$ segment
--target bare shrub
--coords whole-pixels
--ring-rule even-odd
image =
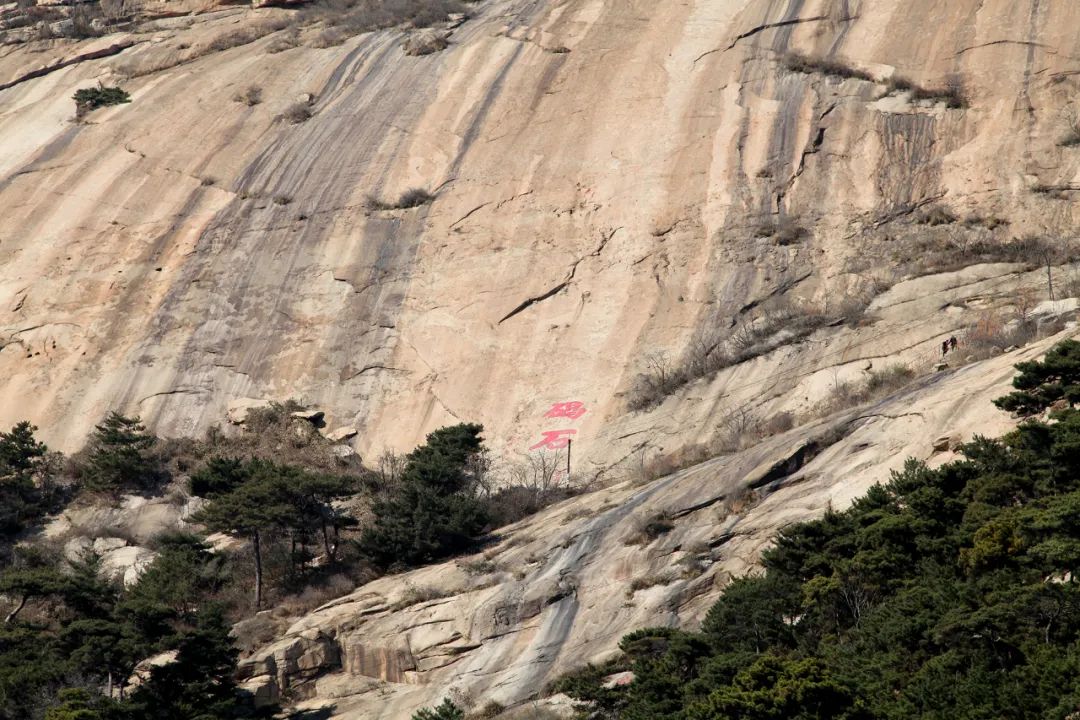
[[[294,103],[286,109],[282,116],[288,123],[295,125],[305,122],[311,118],[313,114],[309,105],[305,103]]]
[[[566,472],[566,455],[563,451],[549,452],[542,451],[527,456],[518,461],[507,464],[504,470],[505,484],[496,490],[488,488],[485,493],[492,524],[496,527],[507,525],[537,512],[545,507],[578,494],[582,489],[571,484],[571,479]]]
[[[682,368],[677,368],[666,353],[662,351],[655,351],[646,355],[644,360],[645,366],[644,370],[637,378],[631,391],[628,405],[631,410],[645,409],[656,405],[690,380],[690,374]],[[698,358],[699,363],[708,362],[709,352]]]
[[[961,76],[953,74],[948,76],[942,86],[935,88],[918,85],[910,79],[899,76],[895,76],[889,79],[886,84],[887,93],[908,92],[914,101],[944,102],[948,108],[957,109],[967,107],[968,103]]]
[[[1000,262],[1021,263],[1032,269],[1070,252],[1070,245],[1057,243],[1035,234],[1007,240],[1001,240],[959,231],[944,235],[920,236],[893,251],[892,259],[907,276],[918,276],[957,270],[974,264]]]
[[[309,42],[310,46],[317,49],[322,49],[342,45],[348,37],[348,33],[337,27],[329,27],[322,30],[316,34]]]
[[[972,326],[968,327],[962,334],[963,357],[977,360],[999,354],[1009,347],[1026,345],[1038,336],[1038,327],[1033,321],[1005,321],[1000,314],[988,310],[983,312]]]
[[[754,235],[759,238],[772,238],[779,246],[786,246],[795,244],[810,234],[809,230],[800,224],[795,218],[787,217],[776,219],[770,217],[757,224],[754,228]]]
[[[398,611],[421,603],[452,596],[455,592],[431,586],[420,585],[416,585],[409,583],[399,600],[390,608],[394,611]]]
[[[271,40],[266,46],[266,52],[269,54],[275,54],[295,48],[300,45],[300,36],[298,28],[293,28]]]
[[[234,95],[233,100],[238,103],[251,107],[262,103],[262,90],[260,86],[252,85]]]
[[[674,529],[675,524],[669,511],[659,511],[648,515],[639,516],[635,519],[633,531],[622,541],[626,545],[646,545]]]
[[[720,370],[769,353],[783,345],[799,341],[825,325],[841,320],[857,320],[873,295],[850,296],[847,304],[834,306],[831,312],[825,312],[807,304],[795,304],[788,296],[784,295],[769,300],[746,313],[726,336],[722,338],[716,329],[706,329],[693,340],[680,362],[675,362],[662,350],[645,355],[643,371],[636,377],[628,395],[627,403],[630,410],[645,410],[657,405],[680,388],[695,379],[709,376]]]
[[[839,60],[827,58],[816,58],[798,53],[789,53],[783,57],[783,64],[786,69],[792,72],[807,74],[819,74],[842,79],[852,78],[867,81],[874,81],[873,76],[869,73]]]
[[[626,592],[627,596],[631,596],[641,590],[656,586],[669,584],[677,579],[676,575],[670,571],[663,571],[634,578],[630,583]]]
[[[871,370],[864,381],[860,383],[836,383],[829,397],[817,406],[813,414],[824,415],[843,409],[861,404],[887,396],[910,384],[916,377],[915,371],[907,365],[893,364],[879,370]]]
[[[728,495],[720,504],[717,513],[717,519],[721,521],[733,515],[740,515],[756,504],[760,499],[760,495],[757,490],[747,487],[743,487]]]
[[[365,200],[365,208],[370,212],[415,208],[432,202],[437,196],[422,188],[413,187],[403,192],[396,201],[385,201],[370,193]]]
[[[467,6],[459,0],[323,0],[306,8],[299,14],[298,21],[300,25],[322,24],[337,31],[342,39],[374,30],[402,25],[414,28],[429,27],[447,21],[451,14],[466,14]]]
[[[458,566],[462,568],[466,573],[472,576],[476,576],[487,575],[502,571],[503,569],[501,565],[487,558],[480,558],[480,559],[468,561],[459,561]]]
[[[281,28],[277,23],[269,22],[249,25],[241,28],[232,30],[219,34],[208,42],[205,47],[206,52],[219,52],[251,43]]]
[[[949,209],[939,205],[934,205],[924,212],[917,218],[917,222],[932,226],[937,226],[951,224],[957,222],[957,218]]]

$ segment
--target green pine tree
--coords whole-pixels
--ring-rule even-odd
[[[481,425],[462,424],[437,430],[429,435],[426,443],[408,455],[399,486],[387,497],[374,503],[375,522],[365,530],[361,539],[361,547],[366,556],[379,566],[405,565],[410,566],[431,562],[469,548],[488,523],[486,506],[474,495],[469,472],[470,460],[482,450]]]
[[[412,720],[464,720],[465,716],[464,711],[449,699],[445,698],[441,704],[433,708],[424,708],[419,710],[412,716]]]
[[[84,476],[84,485],[91,490],[114,493],[132,490],[145,490],[159,479],[157,468],[148,451],[152,448],[156,441],[155,437],[147,433],[139,418],[128,418],[111,411],[104,421],[96,427],[90,441]]]
[[[1080,401],[1080,341],[1066,340],[1053,347],[1042,360],[1017,363],[1016,367],[1019,372],[1012,381],[1016,391],[993,401],[999,408],[1013,412],[1023,417],[1038,414],[1062,399],[1072,408]]]

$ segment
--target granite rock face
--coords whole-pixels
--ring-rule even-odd
[[[452,563],[379,580],[314,613],[245,662],[245,682],[269,702],[287,693],[348,717],[398,718],[453,691],[507,704],[529,698],[561,671],[611,652],[622,633],[644,624],[695,623],[731,575],[749,571],[772,531],[848,501],[912,455],[943,462],[960,440],[1009,426],[988,400],[1006,389],[1014,362],[1036,356],[1050,341],[1018,337],[1016,328],[1034,323],[1042,335],[1070,333],[1080,279],[1066,245],[1080,188],[1075,71],[1080,5],[1043,2],[898,0],[487,0],[432,34],[448,42],[438,53],[406,55],[406,28],[361,34],[330,45],[292,34],[290,9],[197,3],[144,5],[145,20],[103,37],[5,45],[0,70],[0,427],[29,418],[57,449],[75,450],[108,409],[140,416],[160,435],[195,434],[273,400],[298,400],[365,458],[412,448],[436,426],[481,421],[496,456],[506,459],[572,438],[574,480],[606,486],[509,528],[479,577]],[[914,384],[869,408],[829,411],[838,393],[898,364],[916,371]],[[721,346],[738,356],[649,403],[639,403],[639,376],[682,371]],[[95,110],[74,123],[74,91],[100,83],[127,89],[133,102]],[[673,513],[677,527],[643,548],[623,543],[642,518],[661,511]],[[767,424],[781,434],[677,473],[667,472]],[[182,507],[119,509],[143,530],[180,524]],[[634,578],[659,575],[671,581],[626,594]],[[143,562],[132,545],[114,549],[129,569]],[[105,525],[106,518],[71,518],[73,526]],[[942,356],[942,343],[955,335],[960,346]],[[289,114],[299,97],[310,118]]]

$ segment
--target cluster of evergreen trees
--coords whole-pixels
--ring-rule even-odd
[[[784,530],[763,557],[764,573],[732,582],[708,614],[700,633],[656,628],[632,633],[621,641],[622,656],[604,667],[590,667],[560,680],[555,687],[585,702],[583,717],[631,720],[837,720],[933,718],[948,720],[1019,718],[1076,718],[1080,712],[1080,436],[1080,413],[1071,406],[1080,400],[1080,343],[1069,341],[1052,350],[1042,362],[1020,363],[1014,391],[996,404],[1030,417],[1055,405],[1048,421],[1030,419],[1000,440],[978,438],[962,449],[964,459],[933,469],[912,460],[884,486],[875,486],[849,509]],[[606,687],[604,678],[621,670],[633,670],[634,680],[626,687]]]
[[[256,714],[233,683],[236,653],[229,636],[230,622],[263,604],[263,555],[267,547],[286,548],[294,588],[328,568],[333,571],[346,563],[362,564],[368,574],[424,563],[468,549],[489,526],[486,500],[479,497],[475,458],[484,451],[480,425],[458,425],[433,432],[424,444],[408,455],[393,480],[375,488],[371,473],[335,473],[321,467],[228,452],[244,446],[215,439],[203,445],[186,444],[190,492],[209,501],[191,519],[211,532],[223,532],[247,541],[254,567],[254,605],[238,602],[231,588],[252,583],[237,577],[236,553],[214,553],[196,534],[172,533],[155,538],[156,559],[130,588],[108,580],[97,554],[64,559],[57,549],[25,540],[27,532],[81,491],[107,500],[123,493],[157,493],[170,475],[160,442],[135,419],[112,413],[96,429],[85,451],[65,463],[34,438],[34,428],[23,422],[0,437],[0,595],[8,603],[0,633],[0,720],[136,720],[223,720]],[[287,448],[304,426],[290,425],[287,411],[260,420],[259,433],[279,422],[274,448]],[[372,516],[363,531],[350,538],[344,533],[358,524],[349,506],[366,492]],[[131,684],[138,663],[157,655],[166,660],[141,673],[139,683]]]

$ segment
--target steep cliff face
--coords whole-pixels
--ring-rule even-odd
[[[0,426],[30,418],[53,446],[74,450],[106,409],[140,415],[162,435],[191,434],[222,421],[231,400],[296,398],[325,410],[330,426],[356,426],[359,452],[411,448],[432,428],[459,420],[480,421],[499,455],[526,453],[552,431],[574,431],[575,477],[618,479],[650,458],[713,444],[748,412],[761,422],[787,411],[805,417],[842,387],[896,362],[931,371],[946,337],[985,334],[1048,298],[1047,269],[1058,300],[1076,280],[1064,248],[1080,186],[1076,86],[1080,7],[1061,2],[838,0],[485,0],[450,35],[448,48],[422,57],[403,53],[403,29],[362,34],[325,48],[308,37],[284,43],[293,10],[231,8],[140,23],[98,39],[4,45],[0,62]],[[523,523],[496,551],[497,577],[479,580],[445,566],[379,582],[308,619],[246,667],[252,687],[265,694],[313,692],[351,717],[397,717],[455,687],[505,703],[531,696],[552,674],[611,650],[622,632],[646,623],[695,621],[730,573],[745,572],[774,528],[849,499],[911,454],[929,457],[935,437],[1004,427],[986,402],[1007,384],[1012,354],[929,377],[883,407],[829,416],[736,454],[644,486],[618,485]],[[764,353],[681,386],[653,407],[629,410],[638,373],[674,368],[720,344],[730,348],[776,318]],[[660,572],[697,542],[709,571],[624,595],[626,581]],[[662,509],[678,515],[677,531],[644,551],[621,541],[639,516]],[[99,83],[123,85],[133,101],[74,119],[73,91]],[[452,596],[390,611],[410,584],[437,586]],[[753,510],[713,511],[755,483]],[[416,207],[384,208],[412,187],[435,195]],[[559,402],[582,403],[569,417],[549,417]],[[262,90],[259,104],[234,101],[252,85]],[[1044,317],[1074,307],[1050,304]]]
[[[279,32],[225,51],[217,38],[288,15],[287,10],[238,10],[167,20],[84,43],[10,46],[0,62],[5,84],[40,68],[108,47],[119,53],[70,65],[2,90],[1,223],[4,423],[30,416],[59,447],[74,448],[106,408],[141,414],[164,434],[192,433],[221,420],[231,398],[298,398],[325,408],[332,423],[359,426],[358,450],[411,447],[429,429],[457,418],[483,421],[498,447],[523,452],[540,438],[550,404],[575,399],[589,408],[575,429],[579,458],[604,466],[657,437],[619,437],[659,426],[692,440],[748,397],[786,410],[818,399],[798,378],[869,356],[933,355],[932,341],[972,320],[938,311],[891,326],[822,329],[811,342],[699,383],[653,413],[627,414],[624,395],[652,352],[678,359],[701,334],[729,332],[762,298],[785,293],[806,307],[821,308],[898,280],[894,267],[911,259],[911,219],[936,202],[975,226],[917,227],[947,238],[963,232],[999,241],[1029,233],[1054,234],[1070,226],[1077,151],[1058,145],[1072,108],[1075,7],[1059,3],[716,2],[661,3],[515,0],[479,4],[442,53],[410,58],[399,49],[400,30],[363,34],[339,46],[267,52]],[[72,122],[72,91],[99,81],[122,81],[134,101]],[[961,79],[967,108],[887,90],[881,82],[897,74],[928,88]],[[787,69],[788,50],[863,70],[874,81]],[[412,186],[435,192],[435,202],[412,209],[368,211],[367,195],[391,200]],[[313,95],[312,119],[294,126],[279,116],[304,93]],[[263,103],[250,107],[230,99],[251,84],[262,87]],[[787,223],[806,232],[787,245],[767,229]]]

